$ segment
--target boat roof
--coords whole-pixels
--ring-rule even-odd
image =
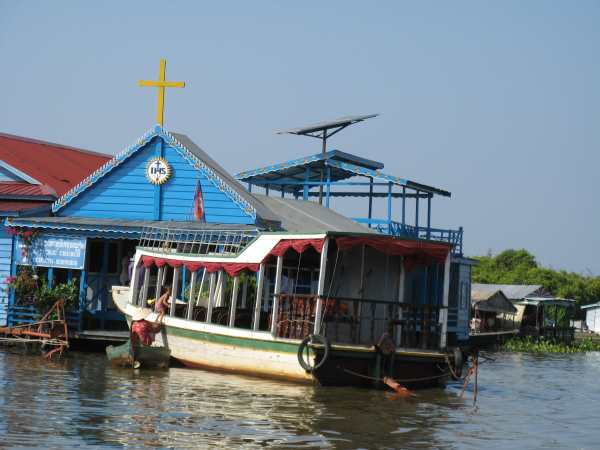
[[[159,228],[185,229],[192,231],[208,230],[231,231],[258,232],[257,227],[253,225],[239,224],[230,224],[208,223],[189,221],[184,222],[168,221],[136,220],[78,217],[67,216],[65,217],[28,217],[11,219],[7,219],[6,224],[9,226],[23,226],[56,230],[84,231],[85,232],[108,232],[140,234],[144,228],[154,227]]]
[[[256,195],[274,214],[280,222],[283,229],[288,232],[299,233],[337,232],[348,233],[377,233],[347,217],[340,214],[315,202],[275,197],[269,197],[262,195]]]
[[[382,171],[383,163],[366,159],[355,155],[337,150],[332,150],[327,152],[314,154],[309,156],[238,173],[234,177],[241,181],[264,186],[268,184],[270,189],[294,193],[303,190],[303,182],[316,182],[321,181],[322,172],[327,168],[330,173],[330,180],[334,182],[358,176],[368,177],[378,181],[386,182],[427,193],[450,197],[450,192],[439,188],[415,182],[398,176],[387,174]]]

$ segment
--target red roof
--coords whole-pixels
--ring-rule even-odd
[[[111,158],[111,156],[90,151],[8,134],[0,133],[0,159],[15,168],[43,184],[48,186],[55,190],[58,196],[62,195]]]
[[[26,197],[41,196],[50,196],[57,197],[56,191],[46,184],[38,185],[20,182],[0,182],[0,196]]]
[[[46,205],[50,208],[51,202],[22,201],[24,202],[10,201],[0,201],[0,213],[5,212],[17,212],[40,207]],[[2,224],[0,221],[0,227]]]

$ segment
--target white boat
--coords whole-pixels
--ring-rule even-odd
[[[447,314],[451,246],[447,243],[398,238],[371,233],[338,233],[302,234],[283,232],[249,232],[199,224],[197,229],[153,228],[145,229],[136,252],[132,286],[115,286],[112,290],[114,302],[130,321],[132,315],[160,293],[162,286],[171,285],[173,294],[157,342],[171,350],[171,356],[190,367],[327,385],[381,386],[384,377],[391,377],[410,387],[441,385],[462,367],[461,349],[448,348]],[[146,320],[157,321],[157,313],[152,313]]]

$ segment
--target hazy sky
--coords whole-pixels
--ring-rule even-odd
[[[139,79],[156,79],[160,57],[167,58],[167,78],[186,81],[187,87],[167,92],[166,129],[186,133],[232,173],[320,151],[318,140],[273,134],[276,129],[298,126],[350,114],[381,113],[380,117],[352,127],[332,139],[329,146],[384,162],[386,172],[452,191],[452,199],[433,200],[433,226],[465,229],[466,254],[475,255],[511,248],[528,248],[546,266],[600,275],[600,83],[600,1],[351,2],[347,1],[131,2],[27,2],[0,0],[0,131],[111,153],[115,153],[133,142],[155,123],[156,89],[136,87]]]

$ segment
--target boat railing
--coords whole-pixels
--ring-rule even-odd
[[[246,248],[251,241],[255,238],[257,233],[251,230],[219,229],[199,229],[195,230],[182,228],[153,226],[143,228],[139,242],[139,246],[152,251],[164,253],[177,253],[197,255],[236,255]]]
[[[452,252],[457,255],[462,255],[463,251],[463,228],[459,226],[459,230],[435,228],[423,226],[415,226],[391,220],[368,218],[354,218],[353,220],[368,226],[373,229],[383,234],[387,234],[399,237],[429,240],[445,242],[452,244],[453,248]]]
[[[332,343],[358,345],[376,345],[384,333],[388,333],[397,345],[410,348],[431,349],[439,349],[441,326],[439,321],[441,307],[437,305],[392,302],[383,300],[332,297],[323,299],[323,311],[321,331]],[[314,331],[315,313],[318,296],[314,295],[279,294],[278,310],[275,333],[278,338],[302,339]]]

